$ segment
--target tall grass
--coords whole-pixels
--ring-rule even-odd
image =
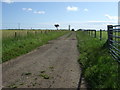
[[[113,60],[108,51],[108,48],[104,45],[106,41],[107,40],[103,40],[101,41],[97,38],[95,38],[88,36],[85,32],[79,31],[77,33],[78,44],[78,48],[80,52],[80,56],[79,60],[78,60],[81,65],[83,69],[83,75],[88,83],[88,86],[91,88],[120,88],[120,83],[118,79],[118,64],[117,62]]]
[[[18,37],[20,36],[10,38],[6,38],[2,40],[2,62],[4,62],[16,57],[29,52],[37,47],[38,47],[46,43],[50,40],[54,39],[60,36],[66,34],[64,33],[68,33],[66,31],[62,31],[56,32],[52,31],[52,32],[43,33],[39,33],[35,34],[30,33],[27,35],[20,37],[22,36]]]

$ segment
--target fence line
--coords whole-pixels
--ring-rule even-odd
[[[97,30],[83,30],[87,32],[89,36],[97,38]],[[99,38],[101,41],[102,39],[102,31],[104,30],[100,29]]]
[[[108,25],[107,28],[108,37],[107,40],[109,42],[107,42],[110,54],[112,55],[113,59],[120,63],[120,25],[113,25],[115,26],[111,25]],[[81,28],[81,30],[86,32],[88,35],[96,38],[97,37],[96,34],[96,30],[82,30]],[[101,28],[100,31],[99,36],[100,34],[99,39],[102,40],[103,36],[103,31]]]
[[[8,38],[14,37],[15,38],[26,36],[28,36],[32,34],[33,35],[39,34],[39,33],[43,34],[47,34],[49,32],[55,32],[68,31],[66,30],[4,30],[3,29],[2,34],[3,39]]]

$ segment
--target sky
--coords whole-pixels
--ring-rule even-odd
[[[59,29],[68,29],[68,25],[71,25],[71,29],[73,28],[77,30],[78,29],[107,29],[107,25],[113,25],[118,23],[118,2],[12,2],[9,0],[5,1],[7,2],[2,2],[2,28],[5,29],[19,29],[17,28],[26,29],[55,29],[54,24],[58,24],[60,25]]]

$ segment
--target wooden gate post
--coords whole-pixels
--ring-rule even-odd
[[[110,48],[110,44],[112,44],[112,41],[110,40],[113,40],[113,26],[112,25],[108,25],[107,27],[108,31],[108,43]]]
[[[100,40],[102,40],[102,30],[100,28]]]

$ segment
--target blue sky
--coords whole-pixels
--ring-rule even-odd
[[[3,2],[2,5],[2,20],[3,28],[18,28],[19,24],[21,28],[28,28],[28,29],[32,28],[51,29],[55,29],[54,24],[58,23],[59,24],[61,29],[66,28],[67,30],[69,24],[70,26],[71,24],[71,28],[80,29],[78,28],[89,29],[106,29],[107,26],[105,25],[112,24],[117,24],[118,20],[117,21],[118,13],[118,3],[116,2],[19,2],[7,3]]]

